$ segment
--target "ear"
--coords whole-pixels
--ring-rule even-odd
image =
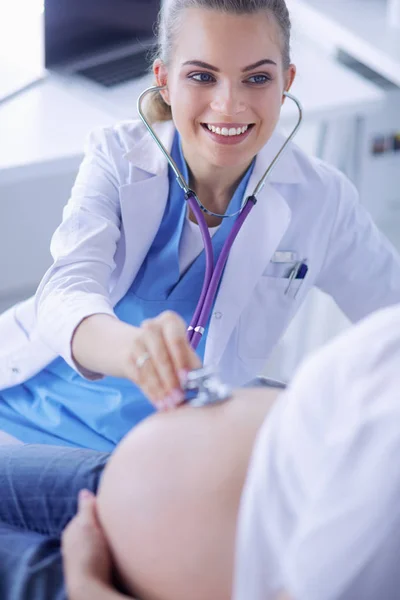
[[[285,77],[285,91],[288,93],[293,83],[296,76],[296,67],[294,64],[290,64],[289,67],[286,72]],[[283,95],[282,104],[285,102],[286,97],[284,96]]]
[[[168,71],[166,66],[161,59],[156,59],[153,64],[153,72],[155,76],[157,86],[166,86],[168,82]],[[169,91],[167,89],[160,91],[161,96],[166,104],[170,105]]]

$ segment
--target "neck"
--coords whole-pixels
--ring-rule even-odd
[[[230,168],[220,167],[201,161],[197,155],[191,157],[190,153],[183,148],[184,156],[188,166],[189,174],[189,185],[197,195],[204,206],[210,211],[221,214],[225,214],[231,199],[241,179],[251,163]]]

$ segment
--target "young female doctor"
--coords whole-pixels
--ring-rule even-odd
[[[205,261],[200,230],[170,167],[142,122],[131,121],[93,133],[61,224],[52,241],[53,264],[41,282],[36,297],[9,310],[0,320],[0,429],[25,442],[53,443],[110,450],[132,426],[158,408],[172,407],[182,402],[181,375],[203,363],[216,365],[225,380],[237,386],[255,377],[313,285],[330,294],[353,322],[375,310],[400,301],[400,259],[359,204],[355,188],[338,171],[308,156],[291,143],[265,185],[233,244],[213,308],[196,353],[190,346],[186,333],[202,289]],[[153,63],[157,84],[166,86],[146,109],[162,142],[207,210],[222,215],[239,211],[244,194],[249,195],[285,140],[276,130],[283,102],[296,74],[289,60],[290,20],[284,0],[170,0],[164,3],[159,28],[159,56]],[[205,215],[217,257],[236,219]],[[293,267],[302,263],[302,272],[294,274]]]

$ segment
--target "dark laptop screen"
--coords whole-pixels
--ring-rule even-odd
[[[67,65],[83,59],[134,44],[135,42],[144,43],[154,38],[154,28],[160,6],[160,0],[45,0],[45,67],[50,68]]]

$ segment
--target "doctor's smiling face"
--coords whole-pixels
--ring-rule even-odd
[[[158,85],[167,85],[167,89],[162,92],[163,100],[171,106],[172,117],[182,139],[183,151],[190,167],[196,164],[196,169],[206,173],[209,168],[232,171],[232,175],[240,175],[271,136],[277,124],[284,99],[283,93],[290,88],[295,75],[295,67],[285,63],[284,43],[282,29],[272,13],[264,10],[249,14],[237,14],[202,8],[188,8],[182,11],[178,36],[176,33],[168,65],[158,58],[153,65]]]

